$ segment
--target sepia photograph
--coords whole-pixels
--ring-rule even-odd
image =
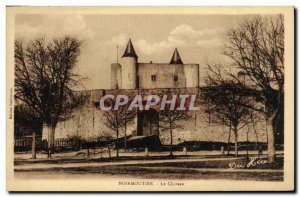
[[[109,7],[7,7],[7,141],[7,191],[227,191],[294,191],[294,14],[294,7]]]

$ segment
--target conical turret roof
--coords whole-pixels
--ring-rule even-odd
[[[183,64],[183,63],[180,56],[178,51],[176,47],[175,50],[173,54],[172,59],[171,58],[170,64]]]
[[[131,40],[132,39],[129,39],[126,49],[123,56],[121,57],[133,57],[137,58],[138,57],[136,53],[132,43]]]

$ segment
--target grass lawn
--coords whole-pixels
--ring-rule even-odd
[[[230,163],[237,163],[235,164],[246,166],[244,167],[239,167],[239,169],[283,169],[284,158],[282,157],[278,157],[280,158],[276,158],[276,162],[272,164],[268,163],[253,165],[251,165],[247,166],[247,165],[250,161],[246,159],[234,160],[228,159],[230,160],[217,161],[219,160],[209,161],[201,161],[181,162],[177,162],[179,163],[173,162],[160,163],[158,164],[153,163],[147,164],[143,164],[144,167],[173,167],[194,168],[229,168]]]
[[[33,177],[40,175],[49,175],[49,178],[57,178],[56,174],[67,178],[77,176],[88,178],[115,177],[124,178],[124,177],[169,179],[220,179],[243,180],[275,181],[283,181],[283,171],[279,171],[283,168],[283,157],[278,157],[276,164],[263,164],[254,166],[249,169],[275,169],[278,171],[245,171],[225,171],[224,170],[229,168],[229,163],[236,162],[240,164],[246,164],[248,163],[246,159],[237,160],[231,159],[226,160],[206,161],[173,162],[140,164],[108,165],[93,167],[78,167],[62,168],[56,167],[45,171],[45,170],[28,171],[16,170],[16,174],[24,173]],[[207,170],[204,169],[215,169],[215,171]],[[222,171],[218,171],[218,169],[224,169]]]
[[[35,172],[30,171],[28,172],[15,172],[17,176],[20,175],[25,177],[38,178],[50,178],[57,179],[58,177],[63,178],[70,178],[77,177],[86,179],[87,178],[116,177],[121,178],[132,177],[130,178],[157,179],[184,179],[188,180],[199,179],[197,180],[206,179],[220,179],[243,180],[268,181],[283,181],[283,172],[238,172],[230,171],[226,172],[198,171],[192,168],[186,169],[167,169],[146,168],[139,166],[100,166],[102,167],[69,168],[65,169],[59,168],[54,168],[50,170],[44,171],[40,170]]]

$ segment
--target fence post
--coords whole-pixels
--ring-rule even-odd
[[[145,156],[148,157],[149,155],[149,153],[148,148],[145,148]]]
[[[109,158],[111,158],[111,155],[110,146],[108,146],[108,150]]]
[[[225,154],[224,150],[224,146],[221,146],[221,155],[224,156]]]
[[[91,157],[90,156],[89,146],[87,149],[87,158]]]
[[[187,151],[186,147],[183,147],[183,153],[186,157],[187,155]]]

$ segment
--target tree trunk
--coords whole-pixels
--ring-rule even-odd
[[[124,148],[126,151],[127,147],[127,135],[126,137],[127,133],[127,123],[125,120],[125,128],[124,133],[125,131],[124,136]]]
[[[170,124],[170,156],[173,156],[173,138],[172,131],[171,122]]]
[[[48,158],[52,158],[52,154],[54,153],[54,149],[55,133],[55,126],[52,124],[51,126],[47,125],[48,127]]]
[[[48,134],[47,141],[47,158],[51,158],[50,148],[51,144],[50,146],[51,142],[51,125],[47,124],[46,123],[47,133]]]
[[[36,139],[36,135],[42,133],[43,135],[43,122],[39,120],[39,121],[36,122],[35,129],[32,133],[32,159],[36,159],[36,142],[37,144]]]
[[[91,157],[90,156],[89,146],[87,149],[87,158]]]
[[[230,123],[229,131],[228,142],[227,151],[227,155],[229,155],[230,151],[230,145],[231,131],[231,121]]]
[[[277,128],[272,127],[272,129],[268,129],[268,134],[267,132],[268,140],[268,162],[271,163],[275,162],[276,153],[275,146],[275,135],[274,137],[275,129]]]
[[[283,143],[284,141],[284,95],[283,91],[279,90],[280,93],[278,95],[278,106],[273,115],[270,119],[272,124],[272,129],[268,129],[268,162],[270,163],[274,163],[276,159],[276,152],[275,145],[276,141],[275,136],[277,134],[283,134],[278,136],[279,137],[283,138],[281,139],[277,139],[277,142],[280,141],[279,143]]]
[[[278,127],[277,126],[280,114],[279,109],[277,109],[274,113],[272,117],[270,118],[272,125],[272,129],[268,129],[267,133],[268,141],[268,156],[267,156],[269,164],[270,163],[274,163],[276,158],[275,141],[275,135]]]
[[[32,133],[32,159],[36,159],[36,133],[34,130]]]
[[[117,128],[117,137],[115,146],[116,150],[116,157],[119,157],[119,149],[118,144],[119,132]]]
[[[237,130],[238,129],[234,128],[234,132],[235,142],[235,157],[238,157],[238,135]]]
[[[246,140],[246,148],[247,146],[246,150],[247,160],[249,157],[249,136],[250,128],[247,126]]]

